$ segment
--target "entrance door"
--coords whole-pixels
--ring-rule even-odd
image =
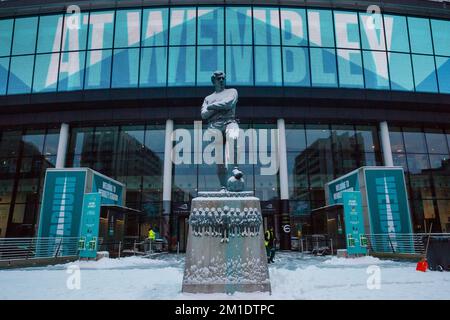
[[[189,225],[188,222],[188,216],[184,215],[178,217],[178,234],[179,248],[180,252],[185,252],[187,247],[187,241]]]

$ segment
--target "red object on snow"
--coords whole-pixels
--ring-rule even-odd
[[[423,260],[417,263],[416,271],[426,272],[426,271],[428,268],[428,263],[426,259]]]

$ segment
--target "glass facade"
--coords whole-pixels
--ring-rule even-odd
[[[59,137],[59,126],[53,127],[34,128],[30,127],[23,129],[0,129],[0,237],[10,236],[25,237],[35,235],[41,193],[46,169],[54,167],[56,162],[56,156]]]
[[[362,166],[383,165],[377,124],[360,125],[297,123],[287,122],[286,127],[286,140],[288,168],[289,205],[292,220],[297,229],[307,232],[311,222],[311,210],[325,206],[324,184]],[[138,221],[142,225],[158,223],[163,216],[163,175],[165,126],[161,124],[138,124],[130,125],[72,126],[67,157],[67,167],[89,167],[122,182],[127,185],[126,206],[143,211]],[[45,170],[55,166],[59,132],[57,127],[46,128],[4,129],[0,130],[0,226],[1,236],[32,236],[35,231]],[[450,232],[450,184],[449,163],[450,131],[437,127],[420,127],[390,126],[390,135],[394,164],[405,169],[411,211],[415,232],[424,232],[433,221],[434,231]],[[245,172],[246,190],[252,190],[262,201],[263,215],[270,216],[277,212],[280,199],[279,171],[268,174],[261,174],[277,156],[275,137],[266,132],[276,132],[276,124],[247,123],[240,126],[246,133],[245,139],[267,147],[265,156],[246,146],[242,154],[245,163],[238,166]],[[185,162],[173,165],[171,214],[175,216],[188,213],[191,199],[197,196],[199,191],[211,190],[219,184],[216,167],[200,160],[192,140],[191,145],[183,150],[177,149]],[[184,134],[193,134],[193,124],[177,123],[175,127],[177,134],[173,143],[174,147],[181,141]],[[202,146],[203,151],[209,142],[205,141]]]
[[[406,175],[411,212],[413,219],[414,228],[416,232],[424,232],[429,230],[432,221],[433,223],[433,231],[450,232],[450,179],[449,168],[450,160],[449,155],[448,140],[450,131],[437,127],[433,128],[399,127],[390,127],[390,136],[394,161],[394,165],[403,166]]]
[[[86,12],[81,14],[57,14],[0,20],[0,95],[5,95],[94,89],[181,86],[210,86],[210,72],[224,68],[230,85],[244,86],[334,87],[443,93],[450,93],[449,75],[450,65],[450,21],[385,14],[374,24],[371,15],[364,12],[302,8],[250,6],[196,6],[188,7],[125,9]]]

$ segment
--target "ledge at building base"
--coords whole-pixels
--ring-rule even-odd
[[[200,193],[200,197],[192,199],[191,213],[189,220],[189,229],[182,292],[187,293],[223,293],[246,292],[270,292],[271,288],[267,263],[267,257],[264,245],[264,236],[261,212],[259,199],[248,193],[220,192]]]

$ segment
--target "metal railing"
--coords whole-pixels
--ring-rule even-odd
[[[297,251],[304,253],[310,253],[320,255],[325,255],[332,254],[335,250],[333,239],[327,235],[323,234],[317,234],[315,235],[305,235],[300,238],[295,237],[291,238],[291,246],[292,250]]]
[[[54,258],[78,255],[78,251],[79,237],[62,237],[60,238],[0,238],[0,261],[11,260],[20,260],[37,259]]]
[[[429,236],[450,236],[450,233],[421,233],[411,234],[413,233],[403,234],[394,233],[390,234],[371,234],[367,235],[368,243],[368,248],[370,252],[380,253],[395,254],[425,255],[425,253],[427,240]]]

